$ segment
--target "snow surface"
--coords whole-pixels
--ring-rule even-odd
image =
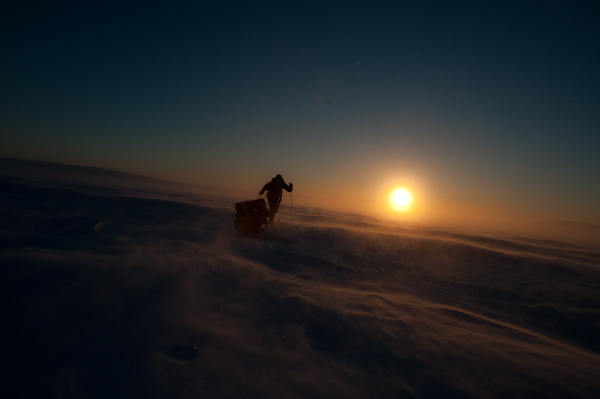
[[[271,226],[259,238],[239,236],[233,226],[234,202],[154,188],[133,188],[130,184],[85,181],[86,171],[76,179],[49,179],[5,169],[0,174],[0,266],[3,371],[0,383],[0,397],[69,398],[442,398],[600,397],[600,248],[531,237],[481,235],[450,228],[397,226],[365,217],[307,208],[295,209],[293,224],[288,209],[281,207],[279,223]]]

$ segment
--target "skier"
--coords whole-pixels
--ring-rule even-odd
[[[267,190],[267,200],[268,198],[270,212],[269,223],[273,223],[275,214],[277,212],[280,201],[281,203],[282,193],[282,188],[291,193],[293,189],[293,183],[286,184],[281,175],[278,175],[265,185],[259,193],[260,196]]]

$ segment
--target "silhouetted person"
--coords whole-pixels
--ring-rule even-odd
[[[269,224],[274,220],[274,216],[278,209],[279,203],[281,202],[282,194],[282,188],[291,193],[293,189],[293,183],[286,184],[281,175],[278,175],[265,185],[259,193],[260,196],[267,190],[267,197],[269,204],[270,213]]]

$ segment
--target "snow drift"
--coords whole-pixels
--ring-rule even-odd
[[[87,398],[171,397],[338,398],[598,397],[600,393],[600,298],[597,293],[600,276],[600,250],[594,247],[532,238],[482,235],[451,229],[395,226],[364,217],[313,209],[296,209],[295,224],[286,219],[284,209],[281,223],[268,227],[258,240],[237,236],[233,224],[234,205],[181,193],[106,184],[84,184],[70,180],[54,181],[5,171],[0,179],[0,271],[4,374],[0,386],[2,397]]]

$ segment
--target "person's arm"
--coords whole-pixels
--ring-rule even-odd
[[[262,195],[264,192],[269,190],[268,185],[269,187],[269,183],[268,183],[264,185],[262,189],[259,193],[259,195]]]
[[[291,192],[292,192],[293,188],[293,184],[291,183],[288,185],[284,183],[283,187],[286,191]]]

